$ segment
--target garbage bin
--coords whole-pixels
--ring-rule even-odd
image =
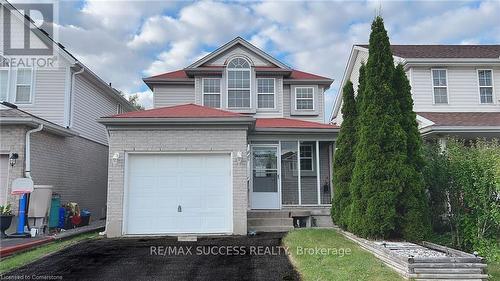
[[[81,222],[79,226],[84,226],[89,225],[90,220],[91,212],[85,209],[80,212]]]

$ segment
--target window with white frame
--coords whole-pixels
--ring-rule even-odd
[[[448,103],[447,84],[447,70],[445,69],[433,69],[432,72],[433,85],[434,103],[437,104],[446,104]]]
[[[313,146],[311,145],[300,145],[300,167],[301,171],[313,171]]]
[[[296,110],[313,110],[314,108],[314,91],[312,87],[296,87],[295,90],[295,104]]]
[[[202,79],[203,89],[203,105],[209,107],[220,108],[220,79],[218,78],[204,78]]]
[[[16,89],[16,95],[15,102],[18,103],[29,103],[31,102],[32,80],[32,69],[28,68],[18,68],[17,72]]]
[[[246,59],[242,58],[234,58],[228,63],[227,68],[227,91],[228,95],[227,99],[228,103],[228,107],[233,108],[250,108],[250,81],[251,77],[250,72],[250,63]]]
[[[493,103],[493,89],[492,74],[492,70],[478,70],[479,89],[480,97],[480,103],[485,104]]]
[[[7,101],[8,99],[9,79],[9,69],[7,68],[2,68],[4,69],[0,69],[0,101]]]
[[[271,109],[275,108],[275,79],[273,78],[257,78],[257,94],[258,108],[265,109]]]

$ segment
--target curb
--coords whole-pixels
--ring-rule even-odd
[[[22,244],[14,246],[2,248],[0,250],[0,257],[4,258],[5,257],[20,251],[24,250],[37,246],[38,246],[52,241],[56,239],[52,236],[50,236],[43,239]]]

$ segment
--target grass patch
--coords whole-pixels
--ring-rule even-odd
[[[92,232],[86,233],[67,239],[53,241],[30,250],[9,256],[4,259],[0,262],[0,274],[4,273],[25,265],[70,246],[77,244],[83,240],[96,239],[99,237],[97,232]]]
[[[332,229],[304,229],[291,231],[283,240],[284,245],[288,247],[296,267],[305,281],[328,280],[359,280],[382,281],[399,281],[404,279],[399,275],[370,253],[364,250],[334,230]],[[333,250],[329,255],[315,254],[312,255],[306,254],[299,255],[300,251],[299,247],[306,248],[316,248],[337,249],[337,254],[332,254]],[[340,249],[345,249],[345,255],[341,255]],[[349,255],[347,249],[351,249]]]
[[[490,277],[490,280],[500,280],[500,262],[491,262],[493,263],[488,263],[488,265],[487,270]]]

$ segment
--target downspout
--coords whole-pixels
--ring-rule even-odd
[[[41,131],[43,128],[43,124],[39,124],[39,125],[37,128],[30,130],[26,133],[25,148],[25,177],[31,179],[31,173],[30,144],[30,135],[33,133]]]
[[[71,128],[73,120],[73,112],[74,98],[75,76],[84,72],[85,68],[80,65],[80,67],[83,67],[81,69],[77,71],[72,73],[71,79],[70,83],[71,82],[70,96],[69,98],[70,102],[69,111],[68,118],[69,116],[68,123],[68,128]],[[75,65],[79,65],[78,63],[75,63]]]

